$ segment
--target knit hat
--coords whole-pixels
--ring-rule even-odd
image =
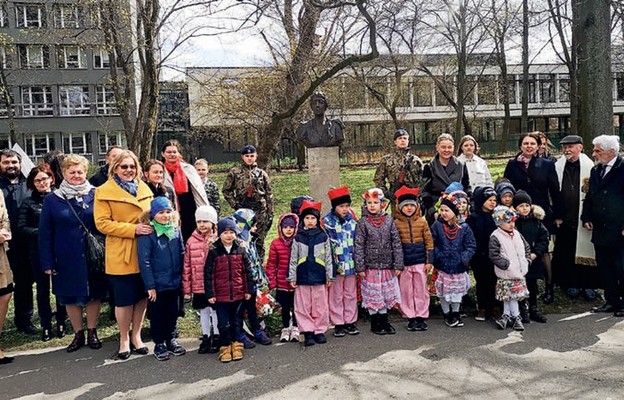
[[[195,221],[207,221],[212,223],[216,225],[218,221],[218,216],[216,211],[213,207],[208,205],[204,205],[197,208],[195,214]]]
[[[395,140],[400,137],[405,136],[409,136],[409,134],[406,130],[402,129],[397,129],[394,134],[394,136],[393,140]]]
[[[449,194],[443,194],[440,200],[441,201],[441,205],[446,205],[456,216],[459,215],[459,208],[458,210],[459,202],[459,198]]]
[[[220,235],[227,230],[230,230],[238,234],[239,230],[236,221],[233,217],[229,216],[223,218],[218,221],[217,225],[217,229],[218,235]]]
[[[407,186],[403,186],[395,192],[395,197],[398,203],[398,209],[400,210],[406,205],[411,204],[415,206],[419,205],[418,197],[419,193],[419,188],[408,188]]]
[[[463,191],[464,189],[463,185],[459,182],[453,182],[445,189],[445,193],[448,194],[449,194],[456,191]]]
[[[304,200],[300,209],[300,217],[302,222],[306,215],[312,215],[316,217],[320,222],[320,214],[322,206],[322,203],[308,200]]]
[[[362,196],[365,201],[370,198],[375,198],[379,199],[382,204],[386,202],[387,199],[385,197],[382,190],[378,188],[372,188],[364,192]]]
[[[514,208],[518,208],[516,207],[521,204],[525,204],[532,205],[532,200],[529,194],[523,190],[519,190],[514,196],[513,199],[513,203],[512,203]]]
[[[280,222],[280,226],[281,228],[286,227],[295,227],[297,226],[297,222],[294,216],[290,215],[287,215],[283,217]]]
[[[256,147],[250,144],[247,144],[243,146],[241,150],[241,155],[258,153],[257,152]]]
[[[508,207],[500,205],[493,210],[492,216],[496,225],[499,226],[503,223],[507,223],[515,221],[517,218],[517,214]]]
[[[337,188],[329,190],[327,194],[329,198],[333,209],[334,209],[339,205],[352,202],[348,186],[342,186]]]
[[[510,194],[515,195],[516,191],[514,187],[511,183],[507,182],[502,182],[497,185],[496,186],[495,190],[499,199],[499,201],[503,194],[508,193],[512,193]]]
[[[303,196],[298,196],[291,199],[290,208],[291,206],[291,212],[298,215],[300,214],[300,211],[303,201],[308,200],[313,201],[312,197],[305,195],[301,195]]]
[[[151,218],[155,218],[153,217],[159,212],[163,210],[173,210],[171,203],[168,198],[161,196],[155,198],[151,201],[150,208],[150,214]]]

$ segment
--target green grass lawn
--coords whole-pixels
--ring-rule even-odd
[[[291,171],[285,171],[278,173],[272,172],[270,175],[275,195],[275,201],[276,221],[277,216],[290,210],[290,201],[292,197],[310,193],[307,172]],[[9,311],[0,343],[5,350],[11,351],[46,347],[51,346],[67,346],[71,340],[71,334],[63,339],[54,339],[46,344],[39,340],[39,336],[27,336],[17,332],[13,323],[12,302]],[[348,185],[351,189],[353,201],[353,208],[359,213],[362,202],[360,195],[366,190],[372,187],[372,180],[374,173],[374,168],[341,168],[341,184]],[[548,313],[578,312],[587,310],[592,306],[601,302],[588,303],[583,300],[571,300],[557,290],[555,304],[543,308]],[[199,337],[201,333],[199,318],[193,309],[188,305],[186,318],[179,318],[178,324],[182,337]],[[116,325],[108,317],[108,305],[104,305],[102,312],[98,331],[102,340],[116,340],[118,336]],[[491,160],[489,166],[494,180],[502,175],[507,160]],[[270,331],[275,333],[279,322],[278,314],[268,318],[267,323]],[[226,176],[226,173],[217,173],[212,175],[221,188]],[[278,234],[274,225],[267,238],[267,248],[270,243]],[[232,211],[222,197],[222,215],[229,215]],[[37,326],[39,321],[34,321]]]

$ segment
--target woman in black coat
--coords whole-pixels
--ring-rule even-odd
[[[40,267],[38,242],[39,232],[39,223],[44,197],[50,194],[55,181],[54,174],[49,165],[42,163],[31,170],[26,180],[27,188],[32,192],[31,197],[24,200],[19,211],[17,230],[21,237],[25,239],[28,250],[29,263],[34,273],[37,287],[36,293],[38,313],[42,329],[41,340],[45,342],[52,338],[52,309],[50,303],[50,293],[51,277],[43,272]],[[56,302],[57,306],[55,314],[57,326],[57,335],[60,339],[66,335],[65,323],[67,316],[65,307],[61,306],[57,298]]]

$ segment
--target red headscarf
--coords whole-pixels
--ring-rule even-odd
[[[188,181],[186,176],[182,168],[180,160],[179,159],[174,163],[165,162],[164,164],[168,172],[173,174],[173,181],[176,194],[182,194],[188,192]]]

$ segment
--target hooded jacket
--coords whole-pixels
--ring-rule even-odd
[[[306,286],[323,285],[335,279],[331,252],[330,241],[326,233],[318,225],[313,229],[301,229],[294,238],[291,248],[289,267],[289,271],[287,281]]]
[[[288,276],[291,247],[295,236],[297,232],[297,227],[299,222],[296,214],[290,213],[280,215],[278,223],[278,237],[271,242],[268,258],[266,265],[266,271],[269,281],[269,289],[274,289],[290,291],[294,290],[289,284],[287,280]],[[281,226],[282,220],[288,216],[293,217],[296,223],[294,234],[291,238],[284,238]]]
[[[355,244],[355,250],[356,272],[364,272],[369,269],[385,269],[404,270],[404,265],[403,252],[400,235],[392,218],[383,211],[380,216],[383,217],[383,221],[379,227],[376,227],[371,220],[369,213],[365,207],[362,213],[362,217],[358,222],[356,229]]]
[[[340,217],[332,210],[322,220],[325,230],[331,241],[331,249],[336,275],[349,276],[355,274],[355,255],[354,240],[357,223],[357,219],[353,210],[351,208],[344,219]]]
[[[234,212],[234,216],[240,229],[237,233],[237,237],[241,242],[242,247],[247,251],[247,255],[251,264],[253,280],[255,284],[261,287],[265,287],[268,286],[268,279],[262,265],[256,245],[257,235],[251,232],[251,228],[253,227],[255,215],[254,211],[249,209],[240,209]]]
[[[514,234],[511,235],[498,227],[492,234],[490,239],[489,252],[490,258],[495,266],[495,273],[498,278],[503,279],[522,279],[527,274],[530,261],[530,246],[520,233],[514,229]]]
[[[530,213],[525,217],[519,216],[515,223],[516,230],[520,232],[529,245],[531,253],[535,253],[537,257],[530,265],[526,278],[531,279],[538,279],[543,277],[543,264],[541,261],[541,256],[548,252],[549,242],[549,232],[542,222],[544,218],[545,214],[544,210],[538,205],[532,205]]]
[[[479,268],[483,266],[488,268],[492,267],[489,257],[489,242],[491,233],[496,229],[496,225],[492,217],[492,212],[484,211],[483,205],[487,199],[484,194],[486,187],[477,187],[474,192],[473,201],[474,199],[474,210],[467,219],[467,223],[473,233],[476,243],[476,251],[473,257],[471,265],[473,269]]]
[[[433,262],[432,262],[437,269],[448,274],[457,274],[467,272],[469,262],[476,250],[476,243],[471,228],[465,223],[460,223],[458,233],[453,241],[446,237],[443,224],[448,224],[440,217],[434,223],[431,228],[434,243]]]
[[[217,236],[215,232],[211,232],[205,236],[196,229],[187,241],[186,246],[182,278],[183,293],[186,295],[191,294],[201,294],[205,293],[204,284],[204,270],[206,259],[208,255],[211,244],[216,241]]]
[[[255,287],[252,276],[251,265],[245,249],[239,240],[234,241],[229,254],[219,238],[211,247],[206,262],[204,272],[204,286],[207,299],[216,298],[217,303],[228,303],[243,300],[245,294],[255,295]]]
[[[404,264],[408,266],[427,263],[432,259],[433,243],[433,239],[427,221],[418,212],[410,217],[405,216],[400,210],[395,221],[396,225],[401,238],[403,250]]]

